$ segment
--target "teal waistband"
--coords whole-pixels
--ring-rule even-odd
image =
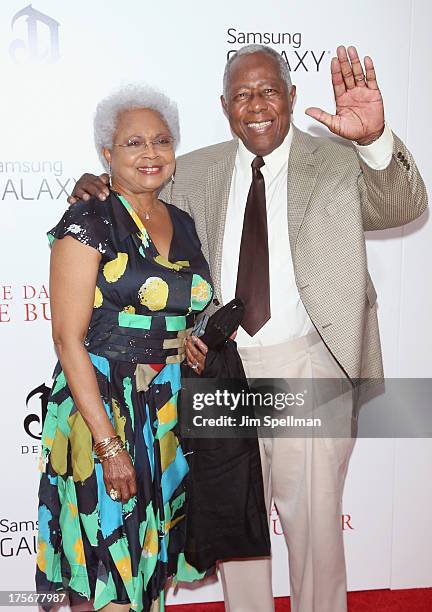
[[[186,315],[171,315],[161,316],[143,315],[124,312],[120,312],[118,315],[118,324],[120,327],[124,327],[149,330],[152,329],[162,329],[170,332],[181,331],[193,326],[195,321],[195,314],[193,313]]]

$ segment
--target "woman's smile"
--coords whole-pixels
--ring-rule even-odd
[[[160,173],[162,170],[163,166],[159,165],[147,165],[143,166],[137,167],[137,170],[142,173],[146,175],[154,175]]]

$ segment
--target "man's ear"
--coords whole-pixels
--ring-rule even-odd
[[[290,101],[291,114],[293,113],[294,105],[295,107],[296,97],[296,86],[294,85],[292,85],[289,93]]]
[[[226,101],[223,95],[221,95],[220,98],[221,104],[225,115],[228,116],[228,109]]]

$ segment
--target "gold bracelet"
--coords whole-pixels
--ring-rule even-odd
[[[124,446],[121,440],[116,440],[114,443],[104,449],[97,452],[97,455],[100,457],[108,453],[109,453],[119,447],[120,447]]]
[[[117,447],[121,442],[120,440],[116,439],[114,439],[114,440],[102,448],[97,447],[96,452],[96,453],[99,457],[112,449]]]
[[[112,445],[115,442],[121,442],[121,439],[118,435],[105,438],[93,446],[96,453],[98,455],[108,447]]]
[[[95,448],[106,446],[107,444],[120,437],[117,435],[113,435],[115,436],[110,436],[103,439],[97,443],[95,444]]]
[[[96,453],[101,463],[107,459],[117,455],[125,448],[123,442],[119,436],[110,439],[106,444],[103,449],[100,449],[98,444],[97,453]]]
[[[120,440],[115,440],[115,442],[107,447],[101,451],[100,449],[98,452],[98,456],[103,456],[103,455],[108,453],[117,448],[123,446],[123,443],[120,438]]]
[[[110,452],[99,457],[100,462],[102,463],[111,458],[117,456],[117,455],[125,450],[125,446],[121,445],[111,451]]]

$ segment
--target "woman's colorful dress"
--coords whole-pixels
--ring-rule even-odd
[[[36,581],[39,592],[66,590],[73,604],[93,598],[95,610],[112,601],[130,604],[131,610],[148,611],[152,601],[162,593],[168,576],[174,575],[179,580],[193,580],[201,577],[183,558],[186,495],[184,481],[188,468],[177,434],[177,396],[180,389],[180,364],[184,356],[183,340],[193,326],[195,315],[206,307],[212,296],[210,276],[192,220],[186,213],[167,204],[174,231],[168,260],[159,254],[142,224],[126,200],[112,192],[105,204],[95,200],[71,206],[50,235],[51,240],[70,236],[98,250],[102,256],[98,274],[93,313],[85,344],[95,371],[103,403],[117,433],[125,444],[136,470],[138,493],[125,504],[111,499],[104,488],[102,465],[94,454],[91,434],[75,405],[61,367],[57,364],[42,437],[41,476],[39,494],[39,531]]]

